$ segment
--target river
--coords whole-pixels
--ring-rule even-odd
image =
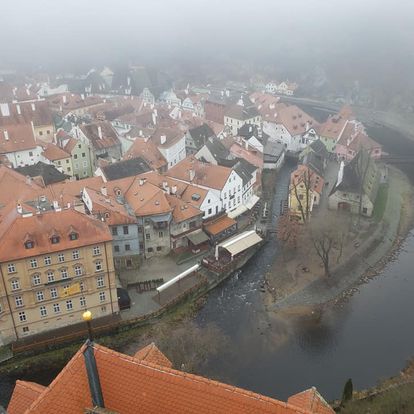
[[[315,385],[328,400],[339,397],[346,380],[351,377],[356,388],[372,387],[380,379],[396,374],[414,354],[413,308],[414,286],[413,264],[414,242],[414,232],[410,232],[396,260],[388,264],[379,276],[365,285],[341,308],[332,309],[326,312],[318,323],[297,320],[289,322],[269,315],[263,307],[260,289],[260,284],[278,249],[277,240],[270,240],[244,268],[240,274],[231,278],[211,293],[196,319],[200,325],[211,323],[217,324],[228,338],[228,344],[216,355],[200,365],[199,374],[211,377],[280,399],[285,399],[292,394]],[[385,128],[374,127],[367,132],[384,145],[387,152],[397,155],[414,154],[414,142],[409,142],[401,135]],[[281,199],[286,198],[289,175],[293,165],[286,164],[278,175],[274,200],[275,213],[272,218],[275,223]],[[6,405],[14,378],[1,378],[0,383],[0,404]],[[414,183],[414,165],[404,164],[402,168]],[[34,373],[29,379],[46,383],[49,375]]]

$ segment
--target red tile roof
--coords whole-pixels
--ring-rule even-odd
[[[315,387],[309,389],[289,397],[288,403],[301,407],[313,413],[318,414],[334,414],[335,412],[328,404],[318,392]]]
[[[317,128],[319,124],[309,115],[297,106],[293,105],[289,105],[282,108],[277,111],[277,118],[274,122],[283,125],[289,132],[293,136],[305,133],[310,127]]]
[[[70,154],[66,152],[66,151],[54,144],[50,143],[46,145],[42,154],[44,157],[51,161],[61,160],[62,159],[69,158]]]
[[[121,414],[158,414],[162,413],[177,414],[281,414],[331,414],[333,411],[311,411],[304,407],[283,402],[252,392],[194,375],[172,369],[150,362],[125,355],[96,344],[92,344],[99,375],[105,407]],[[38,397],[27,410],[22,412],[16,411],[12,414],[83,413],[85,408],[91,407],[91,397],[83,353],[88,345],[83,345],[55,379]],[[10,404],[16,403],[14,395]]]
[[[22,381],[17,380],[16,383],[11,400],[7,410],[8,414],[22,414],[30,407],[33,402],[37,400],[42,393],[47,388],[34,382]]]
[[[100,149],[109,148],[115,146],[120,145],[119,139],[115,131],[109,122],[103,121],[105,122],[96,122],[88,124],[81,125],[80,128],[85,135],[90,141],[92,145],[95,149]],[[101,136],[99,135],[99,131],[101,131]]]
[[[167,167],[167,162],[163,155],[162,155],[153,141],[142,138],[136,138],[132,145],[126,153],[123,158],[127,159],[140,157],[144,159],[152,169],[156,170],[160,170]]]
[[[226,215],[224,215],[210,222],[204,226],[204,230],[211,235],[215,235],[220,233],[226,229],[230,228],[232,226],[237,223],[234,219],[231,218]]]
[[[156,347],[155,343],[152,343],[137,351],[134,357],[135,359],[152,363],[163,367],[172,368],[172,362]]]
[[[36,148],[36,143],[33,131],[32,124],[13,124],[13,125],[0,126],[0,153],[3,154],[19,151],[27,150]]]

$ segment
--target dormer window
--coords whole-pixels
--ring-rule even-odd
[[[24,244],[26,249],[30,249],[34,247],[34,242],[31,240],[27,240]]]
[[[60,240],[60,237],[57,235],[53,235],[51,238],[51,243],[54,244],[58,244]]]
[[[71,232],[69,235],[69,239],[72,240],[77,240],[78,238],[78,233],[74,232]]]

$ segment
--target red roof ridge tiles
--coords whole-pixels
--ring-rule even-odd
[[[135,353],[134,358],[141,361],[145,361],[169,368],[172,368],[172,363],[159,349],[154,342],[150,343],[150,344],[139,350]]]

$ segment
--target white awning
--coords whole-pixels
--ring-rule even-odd
[[[251,210],[254,206],[260,199],[257,195],[253,195],[248,201],[245,205],[247,208],[247,209]]]
[[[201,266],[198,264],[196,264],[175,277],[157,288],[157,292],[159,293],[167,288],[171,286],[188,275],[196,271]]]
[[[242,204],[232,211],[231,210],[228,214],[227,212],[228,217],[233,218],[233,219],[241,215],[247,211],[248,211],[248,208],[244,205]]]
[[[216,261],[218,258],[218,251],[219,247],[220,247],[226,250],[230,253],[232,257],[241,252],[261,242],[262,238],[257,234],[255,230],[249,230],[251,231],[246,231],[227,240],[221,243],[216,246]]]

